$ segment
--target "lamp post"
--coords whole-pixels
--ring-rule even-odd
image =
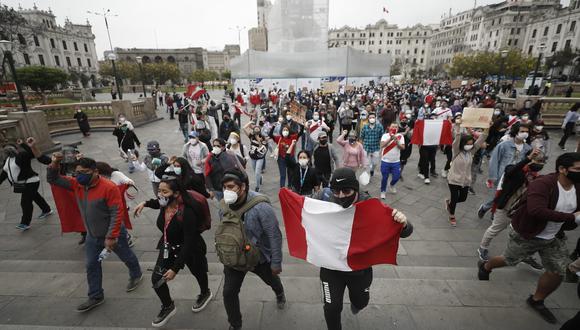
[[[147,97],[146,92],[145,80],[145,76],[142,64],[142,58],[141,56],[137,56],[136,59],[137,62],[140,70],[141,77],[143,90],[143,94],[145,98]]]
[[[541,43],[538,47],[539,56],[538,57],[533,76],[531,84],[528,88],[528,95],[532,95],[532,92],[534,88],[536,79],[538,73],[539,67],[541,63],[541,59],[543,54],[542,52],[546,47],[544,43]]]
[[[505,60],[507,57],[509,53],[507,50],[504,50],[500,52],[500,59],[501,57],[500,65],[500,69],[498,73],[497,82],[497,86],[498,92],[501,88],[501,84],[500,86],[501,80],[501,76],[505,75],[504,74],[505,66]]]
[[[14,82],[16,86],[17,92],[18,93],[23,113],[24,112],[28,112],[27,106],[21,86],[18,80],[17,74],[12,53],[10,49],[12,42],[7,40],[0,40],[0,49],[4,55],[4,60],[7,61],[13,76]]]
[[[122,91],[120,85],[120,80],[118,76],[116,68],[115,61],[117,59],[116,54],[112,53],[109,53],[107,57],[111,62],[112,64],[113,74],[115,79],[115,83],[117,88],[118,96],[119,94],[119,99],[122,100]]]

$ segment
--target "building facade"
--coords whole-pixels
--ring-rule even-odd
[[[194,71],[200,69],[215,71],[219,73],[229,70],[230,59],[240,55],[240,49],[239,45],[226,45],[223,51],[209,51],[200,47],[196,47],[179,49],[150,49],[132,48],[130,49],[116,48],[115,52],[119,60],[123,61],[134,62],[138,56],[142,57],[142,63],[160,63],[164,62],[173,63],[177,65],[183,77],[188,77]]]
[[[51,10],[45,11],[35,7],[25,10],[19,8],[18,13],[25,17],[26,23],[18,34],[14,36],[7,36],[2,30],[0,39],[13,40],[13,52],[16,67],[20,67],[32,65],[38,65],[58,68],[68,72],[75,71],[89,76],[93,82],[98,74],[98,62],[96,49],[94,41],[95,37],[92,31],[92,27],[88,21],[84,24],[74,24],[67,19],[64,26],[57,25],[55,16]]]
[[[249,48],[253,50],[260,51],[268,51],[267,40],[267,31],[265,27],[255,27],[248,30]]]
[[[394,24],[389,24],[386,20],[382,19],[375,24],[366,26],[363,30],[346,26],[339,29],[331,29],[328,34],[328,48],[349,47],[368,53],[381,54],[391,54],[392,61],[401,63],[403,71],[420,70],[425,70],[429,61],[430,51],[430,42],[433,32],[433,27],[419,24],[412,27],[400,28]]]

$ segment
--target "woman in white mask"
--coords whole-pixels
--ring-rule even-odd
[[[233,133],[230,133],[229,138],[227,142],[227,150],[228,150],[233,153],[238,157],[240,162],[244,167],[245,168],[247,162],[245,150],[240,138],[239,134],[235,132],[231,132]]]
[[[297,162],[289,151],[288,153],[287,151],[285,159],[289,174],[289,185],[292,190],[300,195],[309,196],[320,189],[320,179],[317,174],[316,169],[312,168],[311,155],[307,150],[303,150],[298,153]],[[296,144],[295,140],[292,144]]]
[[[457,204],[466,201],[468,190],[471,184],[471,167],[474,155],[482,146],[488,135],[488,128],[481,133],[476,142],[472,135],[461,135],[461,118],[455,119],[454,134],[454,141],[452,147],[452,160],[447,179],[450,192],[450,198],[444,200],[446,210],[449,215],[449,221],[452,227],[456,227],[455,209]]]

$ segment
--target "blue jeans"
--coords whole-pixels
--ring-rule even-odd
[[[251,160],[255,175],[255,187],[259,190],[260,187],[262,182],[262,171],[264,167],[265,158],[261,159],[251,159]]]
[[[102,271],[101,262],[98,261],[98,257],[104,246],[104,238],[94,238],[87,232],[85,244],[86,264],[86,269],[88,285],[89,289],[88,294],[89,298],[95,299],[104,297],[104,291],[102,287]],[[127,236],[127,232],[124,226],[122,226],[115,249],[113,250],[129,269],[129,274],[131,279],[139,278],[142,274],[140,266],[137,258],[131,249],[128,245]]]
[[[381,185],[381,192],[386,192],[388,178],[390,174],[392,176],[390,185],[394,187],[400,178],[400,162],[392,163],[381,161],[381,172],[382,176]]]
[[[492,208],[494,200],[496,196],[497,188],[497,182],[494,182],[493,187],[490,189],[489,190],[488,188],[490,197],[482,204],[483,208],[484,211],[486,212],[490,210]]]
[[[285,187],[286,183],[286,177],[287,169],[285,159],[282,157],[278,157],[277,161],[280,175],[280,188]]]

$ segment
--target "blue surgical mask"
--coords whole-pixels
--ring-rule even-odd
[[[174,167],[173,170],[176,175],[181,175],[182,171],[181,167]]]
[[[79,184],[84,186],[88,186],[90,183],[92,178],[92,174],[79,173],[76,175],[76,179]]]

